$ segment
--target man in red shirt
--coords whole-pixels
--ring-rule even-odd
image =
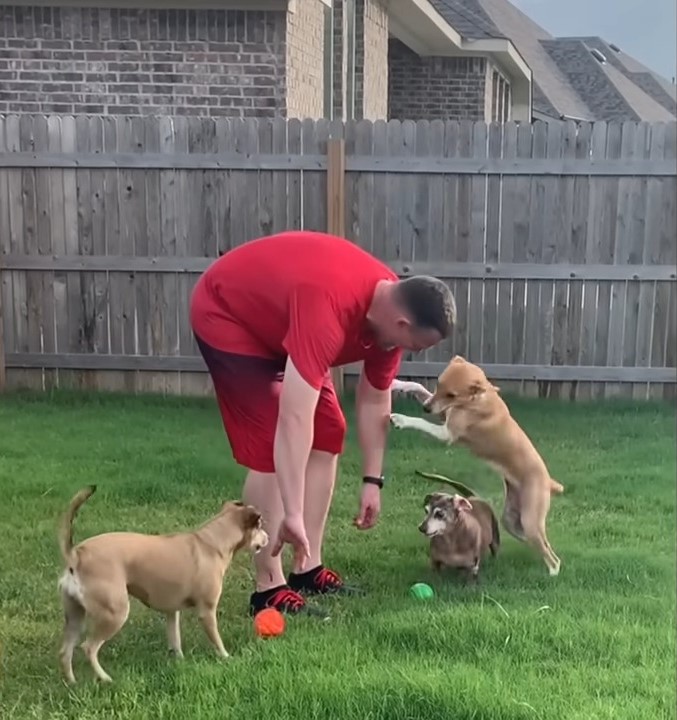
[[[248,470],[243,493],[244,501],[259,507],[272,542],[255,557],[256,589],[249,602],[252,615],[268,606],[290,613],[309,609],[303,595],[348,590],[338,574],[322,565],[322,541],[336,475],[338,455],[343,451],[346,423],[331,381],[330,368],[363,360],[363,368],[356,392],[356,415],[364,478],[357,528],[372,528],[379,514],[382,467],[391,407],[390,387],[397,374],[403,349],[417,352],[439,343],[451,330],[457,313],[452,293],[442,281],[425,276],[400,281],[392,270],[349,240],[317,232],[290,231],[244,243],[216,260],[199,279],[192,295],[190,313],[192,328],[212,379],[226,434],[236,461]],[[279,553],[286,542],[294,547],[294,568],[286,580]]]

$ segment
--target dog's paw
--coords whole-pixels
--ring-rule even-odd
[[[395,413],[390,414],[390,423],[394,428],[399,429],[404,429],[407,425],[407,417],[401,414]]]

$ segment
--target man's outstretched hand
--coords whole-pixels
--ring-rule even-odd
[[[281,524],[275,544],[272,551],[272,556],[275,557],[280,554],[285,543],[292,545],[294,552],[294,564],[295,572],[300,572],[304,570],[306,563],[310,556],[310,552],[309,543],[306,534],[304,522],[302,517],[292,517],[286,516]]]
[[[380,513],[380,488],[373,484],[365,483],[362,489],[359,514],[354,521],[355,526],[359,529],[365,530],[373,527],[376,523]]]

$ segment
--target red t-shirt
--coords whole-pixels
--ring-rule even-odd
[[[208,344],[222,351],[272,358],[290,357],[303,378],[316,389],[320,387],[329,368],[353,362],[364,361],[367,378],[376,389],[386,390],[397,375],[402,354],[401,348],[385,351],[377,347],[368,333],[366,316],[377,282],[383,279],[396,280],[397,276],[390,268],[350,241],[322,233],[303,231],[291,231],[245,243],[230,251],[214,262],[200,278],[193,292],[191,304],[191,324],[197,335]]]

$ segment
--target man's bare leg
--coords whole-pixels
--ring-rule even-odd
[[[243,501],[256,507],[262,513],[263,527],[271,538],[277,537],[278,530],[284,515],[282,502],[275,475],[256,471],[250,470],[245,481],[243,493]],[[256,573],[256,591],[261,592],[286,584],[286,580],[282,566],[282,554],[273,558],[271,554],[275,543],[271,542],[254,556],[254,561]]]
[[[310,549],[310,556],[306,564],[306,570],[315,568],[322,563],[322,545],[328,512],[331,504],[337,471],[338,456],[323,451],[311,450],[307,467],[304,503],[304,518]],[[293,572],[300,572],[299,568],[295,567]]]

